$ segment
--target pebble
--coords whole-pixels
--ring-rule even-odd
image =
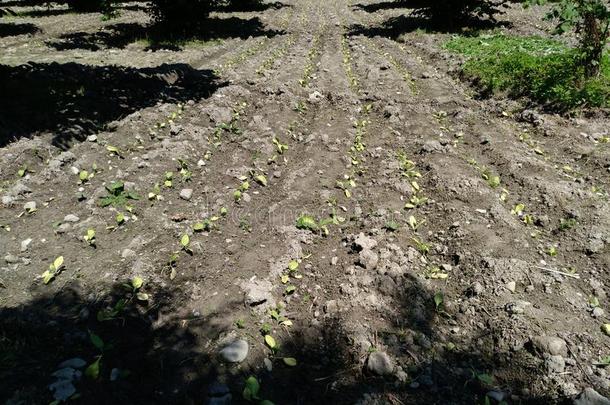
[[[28,211],[32,211],[36,210],[37,205],[35,201],[30,201],[23,205],[24,210]]]
[[[470,289],[470,290],[474,296],[479,295],[483,293],[484,292],[484,288],[481,283],[477,282],[474,282],[476,283],[473,283]]]
[[[545,359],[545,365],[549,373],[560,373],[564,372],[565,368],[565,361],[563,357],[559,355],[552,355],[554,356],[550,356]]]
[[[377,351],[370,354],[368,358],[367,365],[368,370],[375,374],[380,375],[387,375],[392,373],[394,369],[393,363],[389,356],[385,352]]]
[[[121,257],[125,259],[127,258],[131,258],[136,257],[136,252],[130,249],[124,249],[121,254]]]
[[[506,287],[511,293],[515,293],[516,287],[516,282],[512,281],[506,283]]]
[[[6,206],[8,206],[12,205],[14,201],[14,197],[13,197],[9,195],[4,195],[6,196],[2,196],[2,204]]]
[[[531,342],[534,348],[543,355],[546,354],[553,356],[557,355],[562,356],[567,356],[567,346],[566,342],[562,339],[558,337],[548,336],[544,335],[531,338]]]
[[[220,354],[225,361],[233,363],[239,363],[245,360],[248,354],[249,348],[248,342],[244,340],[236,340],[223,348],[220,352]]]
[[[9,253],[4,258],[5,262],[8,264],[13,264],[19,262],[19,258],[16,256]]]
[[[362,266],[368,270],[373,270],[376,268],[379,261],[379,258],[377,254],[371,250],[365,249],[360,252],[359,257],[359,262]]]
[[[87,137],[87,141],[90,142],[96,142],[98,138],[97,137],[96,135],[91,135]]]
[[[587,388],[573,401],[574,405],[610,405],[610,399],[607,398],[599,394],[598,392],[591,388]]]
[[[598,307],[595,307],[592,312],[592,316],[596,318],[600,318],[604,316],[605,312],[602,308]]]
[[[273,368],[273,365],[270,359],[268,358],[264,358],[263,361],[264,364],[266,369],[268,372],[272,372]]]
[[[355,238],[354,243],[360,250],[370,250],[376,247],[378,242],[371,238],[364,235],[364,233],[361,233]]]
[[[182,189],[180,193],[180,198],[181,198],[188,201],[192,198],[193,190],[191,189]]]
[[[509,314],[513,315],[520,314],[524,314],[526,310],[532,304],[526,301],[519,300],[519,301],[508,303],[506,304],[505,309]]]
[[[81,219],[77,216],[73,214],[69,214],[65,216],[63,221],[66,222],[71,222],[73,223],[81,221],[79,220]]]
[[[21,242],[21,249],[20,247],[21,252],[24,252],[28,250],[30,243],[31,245],[32,240],[33,239],[29,238],[24,240]]]
[[[493,390],[495,391],[491,391],[487,392],[486,396],[494,400],[499,403],[503,401],[506,397],[507,399],[507,395],[505,392],[501,391]]]

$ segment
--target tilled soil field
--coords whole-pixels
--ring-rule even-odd
[[[610,275],[610,144],[599,141],[608,135],[610,121],[604,113],[567,116],[547,114],[506,99],[483,99],[455,73],[458,61],[441,47],[452,33],[427,33],[402,19],[409,10],[388,2],[361,1],[285,0],[259,12],[212,14],[216,30],[202,41],[177,45],[148,45],[144,3],[128,4],[118,19],[102,22],[97,14],[72,14],[61,8],[15,8],[22,12],[0,28],[0,374],[0,399],[9,404],[44,404],[59,398],[82,404],[227,404],[232,403],[321,404],[547,404],[570,403],[584,390],[577,404],[606,404],[595,395],[610,395],[610,380],[602,359],[610,355],[610,336],[606,333]],[[515,5],[506,15],[506,32],[546,35],[550,26]]]

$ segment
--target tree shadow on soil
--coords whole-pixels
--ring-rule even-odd
[[[48,46],[58,50],[65,50],[82,49],[94,51],[102,49],[116,48],[121,49],[137,41],[144,40],[150,43],[149,50],[161,49],[180,50],[183,43],[191,41],[201,41],[201,42],[234,38],[246,39],[252,37],[271,37],[285,33],[281,31],[266,29],[259,18],[242,19],[237,17],[225,18],[210,17],[203,23],[203,27],[200,32],[190,31],[186,34],[169,34],[157,26],[148,26],[136,23],[122,23],[111,25],[99,31],[93,33],[87,32],[77,32],[63,35],[57,40],[47,42]]]
[[[90,66],[73,63],[31,63],[15,67],[0,65],[0,147],[20,138],[33,136],[40,132],[50,131],[54,133],[52,144],[66,150],[74,140],[81,141],[88,135],[104,129],[105,125],[146,107],[162,102],[183,102],[207,98],[223,84],[210,70],[197,70],[186,64],[166,64],[151,68],[137,68],[113,66]]]
[[[238,366],[222,365],[209,344],[235,328],[231,314],[244,309],[240,297],[205,316],[194,314],[182,305],[189,297],[181,289],[145,285],[141,292],[148,294],[148,303],[138,301],[131,287],[119,283],[109,286],[98,285],[94,291],[87,291],[75,283],[55,293],[44,293],[18,308],[0,308],[0,391],[7,396],[8,403],[49,403],[53,395],[47,387],[58,379],[53,376],[65,360],[80,358],[90,365],[101,355],[99,376],[95,378],[84,376],[72,382],[81,398],[75,402],[90,404],[225,404],[217,398],[231,392],[235,404],[248,403],[241,399],[245,379],[254,374],[262,386],[260,396],[277,404],[300,404],[323,403],[352,404],[368,395],[379,404],[483,404],[484,395],[492,388],[472,374],[491,370],[505,378],[496,383],[506,390],[516,392],[527,386],[530,376],[541,371],[534,367],[523,368],[524,363],[514,358],[505,364],[502,353],[484,353],[481,342],[451,350],[442,349],[449,343],[436,332],[439,314],[435,309],[431,294],[415,278],[407,277],[397,287],[397,296],[404,300],[395,322],[395,331],[377,331],[376,338],[369,341],[371,349],[391,352],[418,388],[409,388],[409,383],[397,383],[394,376],[380,377],[369,374],[364,366],[365,356],[359,356],[354,348],[358,345],[346,331],[349,326],[339,315],[320,321],[316,327],[304,326],[281,339],[281,346],[275,357],[273,371],[268,371],[256,354],[250,353],[248,361]],[[522,398],[520,404],[560,403],[550,398]],[[288,367],[280,360],[284,355],[298,358],[298,367]],[[432,356],[422,355],[424,345],[434,348]],[[92,333],[103,340],[102,350],[94,341]],[[250,347],[263,336],[250,335]],[[120,312],[112,312],[123,301]],[[263,349],[268,357],[274,357],[268,349]],[[86,365],[75,369],[84,372]]]
[[[376,12],[380,10],[385,10],[401,8],[402,9],[415,9],[422,8],[426,6],[426,0],[398,0],[396,1],[386,1],[377,3],[365,4],[354,4],[353,7],[367,12],[372,13]]]
[[[214,339],[229,327],[222,314],[212,313],[204,317],[195,317],[179,305],[187,297],[177,289],[159,288],[150,294],[150,302],[146,303],[137,300],[129,285],[116,284],[93,291],[85,291],[77,285],[65,288],[56,294],[46,293],[19,308],[0,308],[0,391],[15,403],[50,403],[53,394],[47,387],[57,379],[52,375],[63,361],[78,358],[91,364],[101,355],[99,375],[96,379],[84,376],[73,383],[81,397],[76,403],[98,404],[172,403],[179,404],[194,403],[203,397],[203,377],[214,374],[214,361],[197,348],[208,339]],[[103,349],[98,347],[91,337],[91,332],[103,340]],[[115,314],[111,312],[122,299],[123,309]],[[73,367],[83,373],[87,366]],[[143,291],[154,290],[146,285]]]
[[[218,8],[214,11],[223,12],[243,12],[264,11],[272,9],[278,10],[284,7],[293,7],[278,1],[273,2],[250,3],[246,4],[231,4]]]
[[[39,33],[41,31],[36,25],[28,23],[0,23],[0,38],[3,37],[23,35],[31,35]]]

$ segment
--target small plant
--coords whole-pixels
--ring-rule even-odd
[[[563,219],[563,217],[560,221],[560,224],[558,229],[561,231],[566,231],[572,229],[575,225],[576,227],[577,222],[575,218],[571,218]]]
[[[422,255],[426,256],[430,251],[430,245],[424,242],[417,238],[411,238],[411,239],[414,243],[416,248]]]
[[[313,217],[303,214],[297,218],[296,226],[298,229],[309,230],[313,232],[318,231],[319,227],[317,222]]]
[[[277,137],[274,137],[272,142],[276,147],[277,152],[281,155],[282,154],[287,150],[288,150],[288,145],[284,144],[281,143]]]
[[[141,198],[135,193],[126,191],[124,187],[124,183],[121,181],[115,181],[105,187],[109,195],[100,198],[98,205],[102,207],[113,206],[123,206],[127,205],[129,200],[138,200]]]
[[[444,296],[442,292],[440,291],[435,293],[433,298],[435,306],[436,311],[439,312],[440,312],[442,305],[443,307],[444,301]]]
[[[397,232],[400,228],[400,224],[397,222],[393,220],[388,220],[384,226],[385,229],[390,232]]]
[[[181,238],[180,241],[180,245],[182,250],[191,255],[193,254],[193,252],[190,247],[190,238],[188,234],[184,234]]]
[[[59,256],[54,260],[52,264],[49,265],[49,269],[42,274],[43,282],[45,285],[50,283],[53,280],[63,271],[64,267],[64,260],[63,256]]]
[[[89,246],[95,247],[96,245],[96,233],[94,229],[88,229],[86,235],[83,236],[83,239],[86,241]]]

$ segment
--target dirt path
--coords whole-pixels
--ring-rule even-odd
[[[443,35],[408,33],[395,40],[367,33],[401,11],[394,8],[372,14],[345,1],[292,1],[260,13],[233,13],[222,18],[261,18],[264,33],[244,39],[235,36],[205,47],[192,43],[178,50],[152,52],[132,43],[119,48],[50,51],[48,41],[67,33],[52,24],[64,21],[76,31],[82,28],[66,15],[44,17],[45,45],[19,37],[3,39],[0,61],[9,76],[36,88],[53,88],[71,96],[52,99],[55,115],[43,104],[28,112],[2,101],[13,115],[4,132],[23,138],[5,140],[0,157],[0,246],[3,253],[0,277],[0,346],[6,354],[0,372],[0,391],[4,397],[31,403],[50,402],[59,364],[68,359],[101,360],[100,376],[67,379],[86,403],[222,403],[230,397],[239,404],[247,377],[257,376],[262,398],[282,403],[483,403],[485,396],[510,403],[561,403],[588,386],[608,395],[606,369],[593,365],[610,352],[610,342],[599,327],[606,322],[610,229],[608,146],[594,141],[607,123],[522,112],[505,100],[475,100],[470,89],[452,76],[441,46]],[[241,339],[247,342],[247,357],[231,364],[220,349]],[[42,273],[61,255],[63,266],[48,285],[43,283]],[[18,50],[26,44],[33,47],[30,54]],[[83,237],[95,229],[95,242]],[[128,284],[140,276],[143,286]]]

